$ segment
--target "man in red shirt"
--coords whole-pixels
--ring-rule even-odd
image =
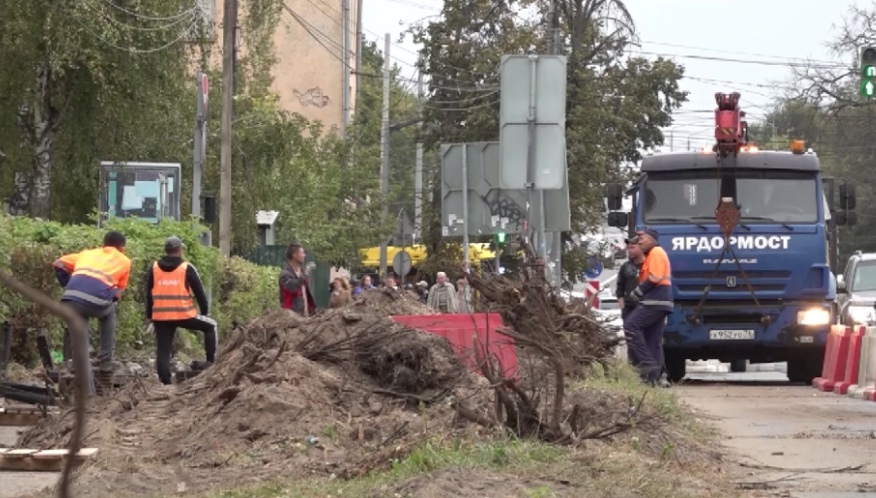
[[[633,291],[628,299],[636,303],[636,307],[623,324],[631,359],[638,368],[643,381],[655,385],[659,380],[662,368],[661,362],[663,334],[666,318],[673,308],[671,281],[671,268],[668,256],[658,244],[659,235],[655,229],[645,228],[636,233],[645,259],[639,271],[639,284]]]
[[[279,277],[279,297],[281,307],[305,316],[312,316],[317,310],[310,290],[305,267],[306,253],[301,245],[293,243],[287,247],[286,256],[287,262]]]

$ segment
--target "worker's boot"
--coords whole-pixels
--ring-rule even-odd
[[[213,365],[213,362],[207,361],[192,361],[190,365],[191,369],[197,371],[202,371],[208,368]]]

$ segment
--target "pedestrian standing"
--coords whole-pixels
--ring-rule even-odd
[[[280,304],[283,309],[287,309],[301,315],[313,315],[317,310],[309,286],[307,275],[304,269],[306,254],[301,244],[291,243],[286,250],[286,264],[279,277],[279,294]]]
[[[117,304],[127,286],[130,274],[131,261],[124,253],[126,237],[118,231],[111,231],[105,234],[102,247],[65,255],[56,260],[53,265],[58,282],[64,289],[61,302],[71,307],[85,322],[85,330],[88,330],[88,319],[97,318],[99,323],[100,346],[98,355],[100,372],[112,373],[115,343]],[[90,394],[94,394],[93,378],[90,365],[74,365],[75,370],[85,372]],[[70,331],[65,330],[65,342],[71,346],[64,348],[64,361],[72,358],[72,347]],[[84,348],[88,349],[87,341]]]
[[[638,277],[640,269],[644,261],[645,257],[639,244],[638,238],[634,236],[625,240],[628,260],[622,264],[618,271],[616,285],[615,294],[621,309],[621,317],[624,322],[636,307],[635,299],[630,299],[631,293],[635,290],[638,285]]]
[[[173,342],[177,328],[201,332],[204,336],[205,362],[202,369],[214,364],[217,347],[217,322],[209,316],[209,306],[208,299],[196,267],[183,259],[182,253],[185,246],[179,237],[173,236],[165,240],[164,249],[165,255],[154,262],[146,277],[146,318],[152,322],[156,337],[156,368],[159,379],[163,384],[168,385],[172,382],[170,366]]]
[[[468,284],[467,279],[463,276],[458,278],[456,288],[458,313],[467,314],[474,312],[472,291]]]
[[[639,271],[637,287],[632,291],[627,299],[636,303],[636,307],[628,316],[624,323],[624,332],[627,340],[630,357],[636,364],[644,381],[653,385],[658,382],[662,369],[661,363],[663,335],[666,318],[673,308],[671,284],[671,269],[668,255],[658,244],[659,233],[655,230],[648,227],[637,232],[637,238],[645,258]]]
[[[329,304],[331,308],[339,308],[349,303],[352,298],[350,285],[345,277],[336,277],[333,282],[333,288],[330,297]]]
[[[436,275],[436,283],[430,289],[427,303],[429,307],[436,311],[443,313],[449,313],[453,314],[458,313],[458,306],[456,290],[450,282],[447,282],[447,277],[445,272],[438,272]]]

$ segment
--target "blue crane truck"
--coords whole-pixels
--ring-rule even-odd
[[[748,128],[738,104],[739,93],[716,95],[715,146],[701,151],[656,154],[643,157],[640,174],[630,189],[615,183],[606,186],[610,225],[627,229],[631,233],[644,226],[655,228],[671,262],[674,311],[668,316],[664,337],[665,366],[673,382],[685,376],[685,360],[716,359],[727,362],[787,362],[790,381],[809,383],[821,373],[826,336],[835,320],[836,283],[832,269],[836,268],[837,226],[855,223],[855,193],[852,185],[839,185],[841,210],[834,210],[834,180],[822,175],[818,157],[799,140],[792,141],[790,151],[763,151],[748,142]],[[632,196],[632,213],[620,212],[624,195]]]

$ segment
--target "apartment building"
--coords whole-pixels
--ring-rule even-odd
[[[280,15],[280,21],[274,36],[277,63],[273,69],[273,90],[279,97],[280,106],[286,111],[299,113],[309,119],[320,120],[329,129],[341,133],[355,109],[357,55],[360,45],[361,11],[363,0],[285,0]],[[215,20],[215,38],[221,44],[222,21],[224,0],[199,0],[205,9],[213,9],[207,15]],[[241,18],[245,13],[247,0],[239,0]]]

